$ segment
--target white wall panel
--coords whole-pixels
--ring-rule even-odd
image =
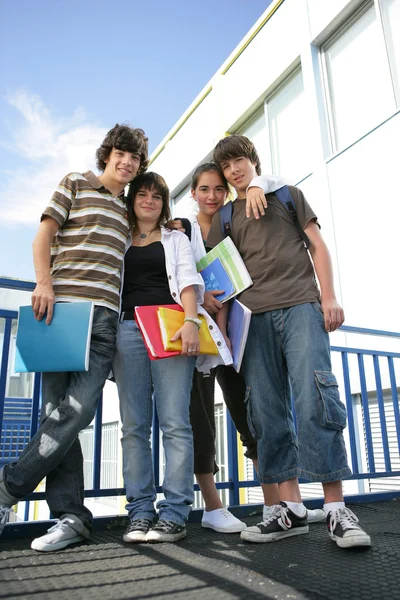
[[[310,27],[312,39],[315,39],[320,33],[324,29],[328,26],[341,11],[347,7],[351,9],[352,5],[357,5],[357,1],[351,0],[307,0],[308,6]]]
[[[400,154],[400,115],[397,115],[358,143],[328,163],[328,171],[336,234],[343,297],[348,323],[358,326],[396,331],[400,330],[400,320],[398,308],[398,298],[400,285],[397,261],[399,254],[399,239],[400,205],[398,195],[398,158]]]
[[[151,169],[162,175],[166,180],[171,190],[175,189],[179,184],[213,148],[216,142],[215,133],[217,129],[216,120],[216,101],[215,94],[212,90],[172,139],[168,141],[164,149],[151,165]]]
[[[223,100],[224,104],[223,121],[223,127],[227,132],[232,126],[255,101],[265,94],[265,92],[295,60],[299,57],[302,44],[308,37],[307,6],[305,0],[285,0],[273,16],[264,26],[223,77]]]

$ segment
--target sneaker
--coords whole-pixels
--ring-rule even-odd
[[[56,551],[64,548],[72,544],[83,541],[89,537],[89,532],[77,516],[73,515],[67,515],[62,519],[57,521],[55,525],[48,530],[47,534],[33,540],[31,546],[31,548],[38,551],[47,552]]]
[[[12,507],[4,506],[0,505],[0,536],[5,526],[8,522],[11,514],[13,510]]]
[[[268,517],[255,526],[247,527],[240,535],[241,539],[251,542],[262,543],[269,542],[296,535],[308,533],[309,529],[307,522],[307,516],[300,517],[290,510],[283,501],[280,505],[275,505],[269,513]]]
[[[201,527],[212,529],[220,533],[238,533],[246,528],[246,524],[238,519],[226,508],[220,508],[210,511],[204,511],[201,523]]]
[[[329,512],[326,519],[329,533],[332,540],[336,542],[339,547],[345,548],[361,546],[371,546],[371,537],[362,529],[358,523],[358,519],[353,512],[346,507],[341,507],[339,509]]]
[[[146,536],[146,542],[175,542],[187,536],[187,531],[185,525],[180,525],[171,521],[164,520],[160,519],[150,530]]]
[[[138,518],[131,520],[123,536],[123,540],[126,542],[136,543],[137,542],[146,542],[146,535],[149,531],[154,521],[149,519],[143,518]]]
[[[307,509],[307,520],[308,524],[311,524],[319,522],[325,522],[326,520],[326,514],[324,510],[322,509]]]

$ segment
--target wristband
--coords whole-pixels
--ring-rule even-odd
[[[201,324],[201,320],[196,318],[188,317],[187,316],[184,320],[184,324],[186,322],[191,322],[195,324],[197,326],[198,330],[200,330]]]

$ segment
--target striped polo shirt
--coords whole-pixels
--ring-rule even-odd
[[[57,221],[60,227],[53,240],[51,248],[51,274],[56,301],[92,301],[97,305],[104,306],[119,311],[121,269],[129,230],[127,216],[127,211],[123,192],[116,198],[90,170],[84,173],[70,173],[61,181],[41,218],[50,217]]]

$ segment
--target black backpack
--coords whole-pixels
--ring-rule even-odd
[[[286,185],[274,192],[277,198],[288,211],[298,232],[302,239],[307,250],[310,248],[310,242],[308,237],[302,228],[298,220],[295,204],[289,190],[288,186]],[[221,230],[224,237],[231,236],[232,215],[233,207],[233,202],[227,202],[219,211],[220,216]]]

